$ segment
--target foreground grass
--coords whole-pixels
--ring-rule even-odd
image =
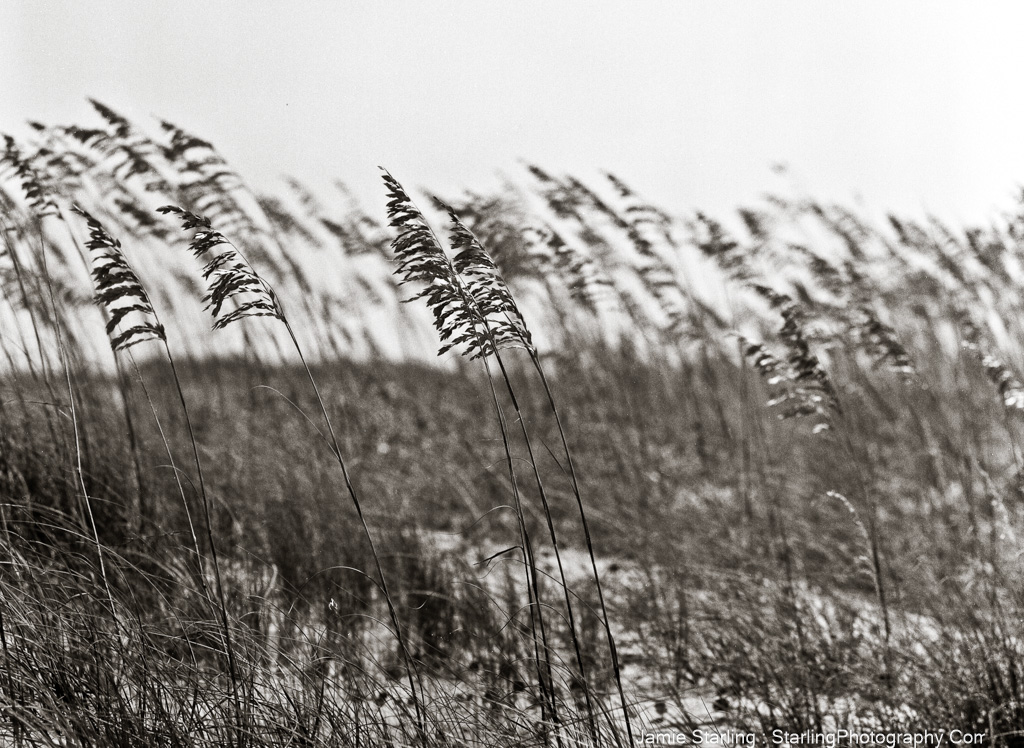
[[[595,742],[587,730],[565,622],[553,615],[550,641],[561,713],[558,725],[541,719],[515,546],[517,537],[498,434],[488,412],[482,373],[406,365],[342,362],[316,370],[357,480],[422,681],[426,735],[418,734],[398,652],[364,541],[331,473],[332,458],[303,414],[315,407],[297,371],[224,361],[187,367],[183,376],[207,473],[241,679],[242,709],[235,714],[215,602],[204,596],[186,519],[199,513],[197,491],[189,486],[187,515],[145,404],[136,402],[140,471],[135,472],[112,382],[82,374],[77,379],[85,484],[97,521],[113,600],[102,589],[96,548],[84,524],[68,420],[25,380],[4,398],[2,624],[4,739],[30,744],[123,745],[518,745]],[[798,424],[766,418],[756,404],[757,380],[723,359],[699,374],[607,351],[580,360],[551,360],[590,512],[636,724],[642,730],[717,724],[760,730],[869,725],[890,729],[935,726],[1011,730],[1021,723],[1021,600],[1015,539],[1020,487],[983,386],[939,394],[948,410],[919,407],[898,380],[874,384],[875,396],[846,418],[849,453],[836,437],[809,436]],[[592,589],[583,573],[571,573],[593,695],[600,705],[600,745],[623,739]],[[568,479],[550,452],[541,461],[568,555],[582,548]],[[165,374],[143,367],[174,453],[186,453],[188,441]],[[885,635],[865,534],[867,490],[874,498],[891,631]],[[537,439],[550,446],[557,437],[535,389],[522,387]],[[990,449],[969,455],[940,439],[952,429],[973,434]],[[541,527],[536,498],[524,489],[532,523]],[[544,584],[551,607],[560,598],[553,575]],[[843,385],[848,391],[865,381],[851,368]]]
[[[0,158],[4,337],[0,408],[0,704],[0,735],[17,745],[622,745],[653,730],[987,730],[993,742],[1008,742],[1024,725],[1021,661],[1021,354],[1024,213],[1019,208],[984,227],[951,228],[933,219],[873,226],[842,207],[776,197],[737,212],[735,230],[701,213],[674,218],[611,175],[599,189],[529,166],[530,185],[431,207],[448,225],[443,231],[386,172],[387,226],[354,205],[339,213],[293,180],[291,202],[253,192],[210,143],[164,121],[156,139],[96,101],[101,128],[36,126],[25,151],[10,137]],[[424,335],[464,355],[435,368],[396,363],[379,354],[422,355]],[[265,361],[316,360],[311,371]],[[101,308],[87,310],[83,271]],[[211,311],[216,334],[208,335],[198,307]]]

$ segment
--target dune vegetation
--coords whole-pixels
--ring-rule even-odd
[[[383,170],[380,196],[322,195],[289,178],[275,194],[254,191],[210,143],[166,121],[143,128],[98,102],[90,127],[33,124],[26,138],[6,137],[0,164],[0,343],[0,740],[14,746],[623,746],[679,731],[964,730],[1009,744],[1024,726],[1024,586],[1021,581],[1023,353],[1024,207],[982,226],[952,227],[935,218],[878,220],[804,196],[770,196],[727,217],[655,206],[613,174],[588,182],[532,166],[495,194],[428,195]]]

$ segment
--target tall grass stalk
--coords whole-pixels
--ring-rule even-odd
[[[542,719],[546,716],[544,707],[550,710],[551,719],[558,726],[558,710],[547,635],[543,617],[543,604],[540,594],[537,563],[527,524],[510,445],[507,421],[499,402],[489,361],[484,357],[484,364],[493,405],[498,419],[505,459],[508,470],[521,546],[522,556],[527,582],[527,597],[531,620],[531,635],[534,647],[538,682],[541,697]],[[541,671],[542,661],[545,671]],[[540,657],[543,650],[543,661]]]
[[[555,421],[569,471],[573,492],[579,512],[592,572],[598,596],[603,626],[607,640],[615,680],[627,733],[627,738],[630,745],[634,742],[632,726],[621,676],[621,670],[617,650],[612,632],[603,589],[598,571],[592,537],[584,506],[574,463],[559,413],[546,375],[535,350],[530,350],[530,357],[539,376]]]
[[[137,500],[136,531],[141,533],[152,509],[146,502],[146,486],[143,476],[141,464],[141,452],[137,434],[137,430],[132,413],[129,398],[129,385],[126,373],[116,350],[111,346],[111,353],[114,364],[122,414],[125,424],[136,484]],[[92,267],[76,236],[58,205],[58,215],[87,273],[91,273]],[[98,304],[105,324],[110,325],[110,312],[105,304]],[[72,211],[79,212],[74,205]]]
[[[596,736],[591,699],[575,629],[574,617],[551,514],[523,415],[501,356],[499,343],[487,314],[497,312],[503,316],[501,324],[506,337],[515,340],[525,348],[540,379],[555,420],[568,465],[572,488],[579,512],[592,572],[596,587],[617,688],[626,725],[628,742],[634,741],[614,640],[609,621],[591,536],[574,464],[555,401],[523,316],[498,268],[477,238],[458,218],[453,209],[448,208],[452,229],[453,247],[458,251],[453,268],[465,282],[466,293],[471,296],[475,292],[486,334],[507,387],[522,430],[547,520],[562,583],[565,590],[568,618],[583,681],[592,730]]]
[[[158,340],[162,343],[185,421],[198,477],[205,528],[214,570],[215,586],[232,690],[232,695],[237,721],[237,744],[244,747],[246,730],[239,692],[239,678],[216,542],[213,531],[210,505],[197,441],[176,365],[162,325],[147,292],[122,251],[119,241],[110,236],[99,221],[78,207],[74,210],[86,219],[90,232],[89,248],[94,254],[93,271],[97,300],[108,312],[107,332],[114,353],[151,340]],[[135,325],[123,329],[121,324],[133,316],[141,318]],[[188,520],[198,554],[198,544],[189,514]],[[184,501],[184,492],[175,469],[176,479]],[[205,576],[200,562],[200,574],[205,589]]]
[[[227,607],[217,548],[212,526],[211,509],[206,487],[198,445],[188,408],[172,353],[165,336],[162,340],[164,351],[167,357],[175,387],[182,409],[197,471],[203,510],[203,518],[213,566],[215,581],[215,587],[224,635],[234,702],[239,722],[237,739],[240,748],[245,744],[246,727],[239,692],[239,676],[227,613]]]
[[[380,560],[347,466],[344,460],[333,425],[315,379],[306,361],[292,327],[282,312],[282,320],[295,348],[315,395],[322,414],[327,425],[331,441],[330,446],[342,472],[344,483],[351,499],[365,537],[370,548],[385,600],[407,671],[407,675],[417,720],[417,730],[421,740],[426,741],[426,735],[422,710],[416,684],[420,678],[414,661],[408,648]]]
[[[81,435],[70,366],[67,359],[67,353],[62,334],[60,319],[52,283],[47,264],[42,224],[40,223],[39,235],[40,253],[43,274],[49,294],[49,299],[53,315],[56,344],[59,353],[67,388],[69,409],[73,432],[75,451],[75,468],[89,527],[96,550],[101,579],[106,594],[111,616],[116,619],[117,611],[113,594],[108,581],[103,545],[100,541],[90,496],[86,484],[82,461]]]
[[[399,183],[385,170],[384,180],[389,192],[389,217],[393,227],[401,231],[394,244],[399,261],[399,272],[404,273],[406,282],[415,281],[429,284],[418,296],[427,298],[435,316],[435,324],[443,341],[453,339],[441,352],[459,343],[466,343],[468,354],[485,359],[493,354],[520,426],[551,541],[566,606],[567,620],[585,700],[590,731],[596,742],[598,736],[592,692],[583,658],[571,596],[549,501],[525,417],[500,351],[502,347],[519,346],[532,350],[529,333],[493,263],[473,236],[458,219],[451,207],[447,209],[452,222],[453,247],[459,251],[454,260],[448,258],[425,218]],[[491,314],[504,315],[504,322],[497,328]]]
[[[221,328],[247,317],[260,316],[276,318],[283,323],[307,376],[328,429],[330,439],[329,446],[341,470],[345,486],[354,506],[361,528],[369,546],[405,667],[416,715],[417,731],[420,740],[426,742],[425,727],[419,693],[416,685],[419,675],[408,647],[380,559],[327,409],[294,331],[273,288],[253,267],[239,249],[211,227],[207,219],[173,206],[160,208],[161,213],[174,215],[181,219],[184,230],[196,230],[190,241],[190,249],[197,258],[204,259],[212,252],[214,257],[208,261],[202,273],[210,285],[207,301],[215,320],[214,327]],[[225,305],[231,301],[235,307],[225,312]]]
[[[42,338],[41,327],[45,320],[38,319],[40,312],[46,312],[45,305],[43,310],[38,309],[26,285],[26,272],[18,255],[18,248],[9,234],[19,229],[6,220],[0,219],[0,229],[3,233],[5,246],[17,279],[19,294],[30,318],[40,362],[41,377],[51,401],[55,403],[59,401],[52,379],[49,360]],[[64,434],[58,431],[48,410],[46,411],[46,427],[54,446],[64,445]],[[26,347],[25,358],[31,375],[35,378],[37,374],[31,356]],[[37,283],[36,291],[44,300],[47,296],[45,291],[39,284],[38,274],[35,274]],[[17,371],[19,367],[11,362],[12,371]]]

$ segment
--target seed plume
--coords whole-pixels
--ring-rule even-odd
[[[208,285],[208,290],[203,300],[214,317],[214,329],[221,329],[241,319],[261,316],[283,319],[283,312],[276,294],[252,267],[232,243],[220,232],[214,229],[207,218],[175,206],[165,206],[158,209],[160,213],[177,216],[180,220],[184,231],[194,231],[189,242],[189,248],[195,257],[205,263],[201,274]],[[229,301],[234,307],[225,308]]]
[[[86,220],[90,235],[86,246],[90,250],[96,302],[107,311],[109,318],[106,325],[106,331],[114,351],[119,351],[149,340],[165,340],[165,331],[157,316],[148,294],[124,254],[119,240],[112,237],[95,217],[80,207],[75,206],[71,209]],[[132,324],[124,325],[131,319],[137,320]]]

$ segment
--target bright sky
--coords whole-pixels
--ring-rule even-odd
[[[926,209],[951,219],[980,220],[995,207],[1006,207],[1024,177],[1024,97],[1019,82],[1024,66],[1024,3],[756,1],[660,2],[409,2],[377,1],[286,2],[3,0],[0,4],[0,130],[25,133],[24,120],[83,124],[95,121],[85,98],[91,95],[141,121],[158,114],[210,140],[259,187],[286,171],[321,186],[338,176],[354,186],[369,208],[384,201],[375,166],[386,165],[401,181],[445,192],[494,185],[498,171],[515,172],[520,158],[587,177],[608,168],[666,207],[722,212],[786,184],[771,173],[773,163],[788,163],[793,180],[812,195],[919,214]]]

